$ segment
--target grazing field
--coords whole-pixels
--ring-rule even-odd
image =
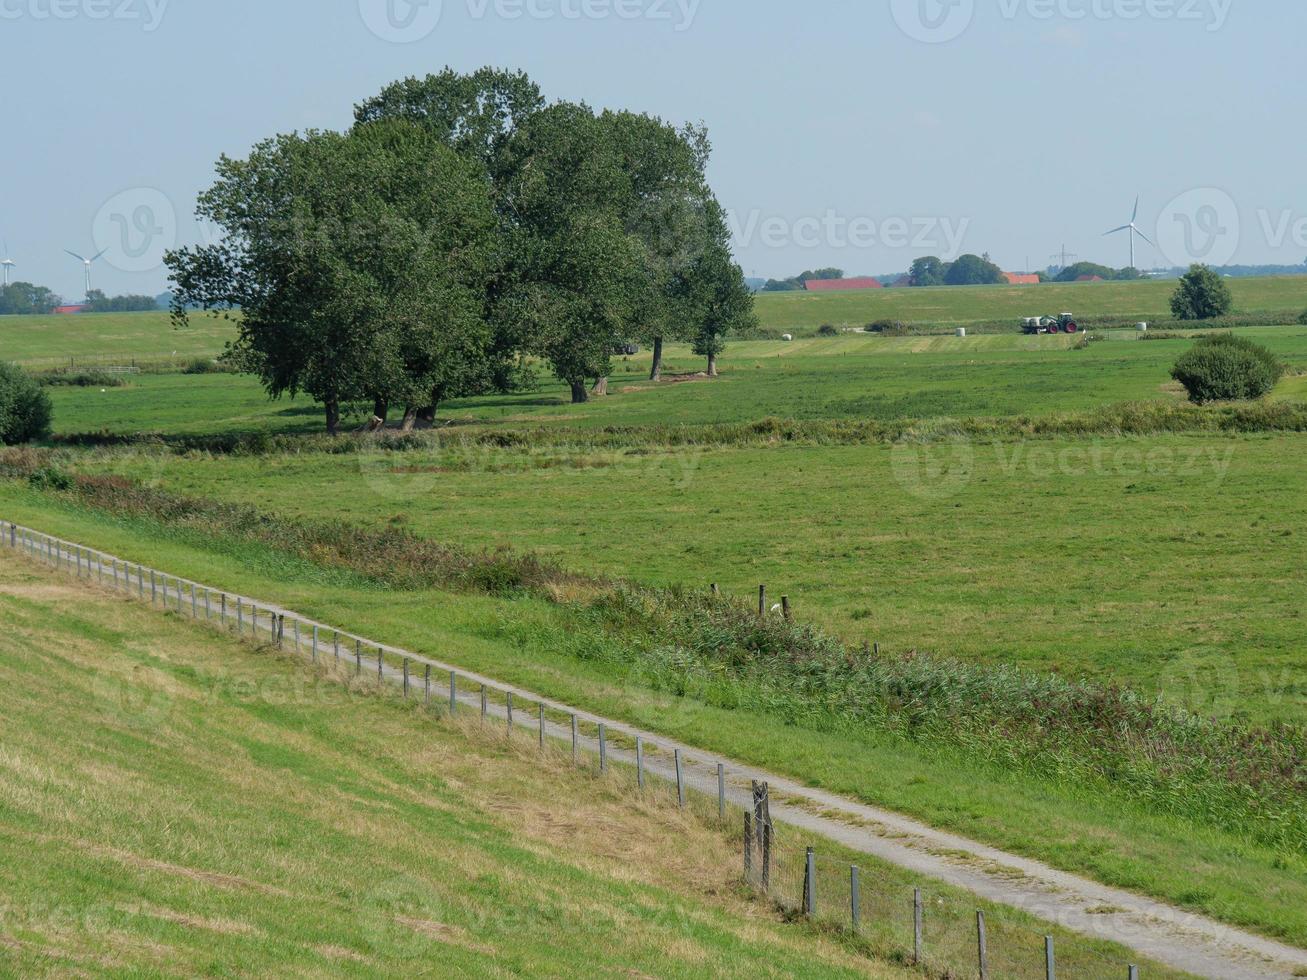
[[[900,728],[798,719],[764,701],[723,703],[658,679],[639,659],[660,656],[651,648],[633,663],[622,636],[607,633],[567,604],[522,595],[511,599],[431,588],[403,588],[360,574],[326,553],[291,554],[196,522],[111,514],[7,481],[0,484],[0,509],[8,517],[236,592],[268,597],[314,616],[539,692],[822,787],[921,817],[941,827],[1301,944],[1307,941],[1307,853],[1263,842],[1207,816],[1204,807],[1171,814],[1102,778],[1061,778],[1011,765],[984,748],[913,736]],[[366,555],[356,556],[359,569],[370,565]]]
[[[684,425],[752,421],[771,416],[790,419],[892,419],[1030,414],[1037,416],[1090,409],[1107,403],[1160,398],[1183,400],[1168,371],[1190,340],[1138,342],[1134,334],[1116,331],[1080,350],[1072,337],[997,335],[973,337],[884,338],[866,335],[779,342],[732,343],[722,361],[722,378],[655,385],[648,382],[648,354],[620,361],[608,397],[575,407],[563,386],[544,376],[538,391],[460,400],[441,407],[441,418],[461,423],[604,426]],[[110,432],[214,433],[322,431],[321,411],[308,399],[269,401],[253,379],[228,375],[145,375],[120,388],[63,388],[54,390],[56,431],[63,433]],[[1246,328],[1239,333],[1271,347],[1295,368],[1307,371],[1307,327]],[[669,374],[699,372],[704,365],[683,346],[672,346],[667,355]],[[1285,390],[1301,384],[1302,378],[1286,377]]]
[[[1010,286],[903,288],[845,293],[764,293],[757,296],[757,309],[763,326],[772,329],[810,329],[827,323],[837,326],[861,326],[883,318],[925,324],[956,324],[1009,319],[1015,327],[1021,318],[1070,311],[1081,317],[1108,316],[1137,320],[1158,320],[1170,317],[1170,299],[1178,284],[1174,281],[1143,280],[1134,282],[1077,283],[1014,287]],[[1307,276],[1229,279],[1237,313],[1253,313],[1307,310]]]
[[[411,976],[437,971],[444,975],[909,976],[911,971],[860,955],[853,944],[789,925],[743,897],[733,841],[665,803],[636,800],[630,790],[490,738],[437,724],[420,712],[109,596],[0,554],[0,882],[6,901],[0,925],[0,973],[7,975],[266,975]]]
[[[217,355],[236,334],[232,323],[207,317],[196,317],[186,330],[173,329],[168,312],[142,313],[58,315],[46,316],[0,316],[0,358],[38,368],[66,366],[69,362],[130,364],[132,360],[151,361]]]
[[[1183,405],[1168,370],[1190,339],[1139,341],[1131,331],[1105,331],[1102,341],[996,334],[968,338],[847,336],[731,345],[719,379],[648,384],[646,355],[622,361],[608,398],[572,407],[560,386],[442,406],[450,431],[406,442],[322,438],[320,411],[308,401],[269,403],[251,380],[227,375],[143,375],[121,388],[54,389],[57,432],[90,436],[47,457],[54,470],[0,482],[0,501],[11,516],[154,564],[283,602],[360,631],[1005,847],[1301,944],[1307,943],[1307,862],[1302,808],[1267,809],[1302,773],[1300,728],[1307,719],[1307,673],[1303,670],[1300,536],[1307,521],[1301,430],[1301,416],[1235,433],[1196,425],[1166,434],[1121,436],[1103,407],[1128,400],[1141,416]],[[586,605],[587,587],[560,578],[554,591],[489,595],[397,581],[358,553],[306,545],[299,521],[328,522],[347,538],[389,529],[411,532],[417,542],[538,554],[584,576],[607,575],[704,594],[710,581],[746,597],[761,583],[793,600],[798,617],[859,646],[864,639],[911,668],[917,652],[941,657],[966,684],[897,686],[905,677],[803,703],[768,683],[773,662],[739,674],[711,630],[688,641],[648,611],[628,610],[608,621]],[[1085,679],[1217,717],[1237,746],[1247,725],[1297,725],[1249,743],[1285,751],[1264,798],[1223,771],[1187,774],[1204,751],[1155,758],[1151,749],[1077,748],[1075,730],[1030,756],[1002,723],[955,738],[929,721],[992,704],[1033,705],[1024,683],[1061,685],[1059,678]],[[1241,329],[1276,350],[1292,368],[1272,397],[1297,404],[1307,396],[1307,326]],[[260,509],[238,528],[200,518],[184,503],[132,511],[138,485]],[[58,490],[69,472],[100,477],[126,509],[105,511]],[[909,433],[898,439],[821,438],[821,426],[902,421]],[[769,419],[810,421],[818,435],[789,444]],[[758,423],[750,439],[698,438],[710,425]],[[670,350],[670,372],[690,375],[702,366],[683,347]],[[991,420],[999,438],[949,436],[975,419]],[[247,534],[280,528],[274,548],[254,547]],[[1020,438],[1061,417],[1068,423],[1056,436]],[[1088,741],[1118,729],[1096,714]],[[896,721],[903,706],[921,710],[923,720]],[[233,446],[237,436],[280,435]]]

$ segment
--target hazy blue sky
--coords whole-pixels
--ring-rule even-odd
[[[1307,5],[1298,0],[775,0],[432,0],[415,8],[396,0],[0,0],[4,152],[0,157],[0,228],[22,277],[48,284],[70,299],[82,296],[82,272],[61,250],[111,250],[95,271],[95,285],[108,291],[161,291],[167,282],[157,258],[165,244],[197,237],[192,207],[220,152],[241,153],[263,136],[304,127],[346,127],[354,103],[404,75],[490,64],[525,68],[551,96],[653,112],[675,121],[705,121],[714,139],[713,184],[736,220],[739,258],[747,273],[776,276],[832,263],[853,272],[888,273],[927,253],[987,250],[1008,269],[1044,266],[1063,243],[1083,258],[1125,265],[1129,242],[1101,234],[1129,220],[1136,194],[1142,195],[1139,228],[1163,248],[1138,243],[1143,267],[1195,259],[1298,263],[1307,258],[1307,192],[1304,187],[1302,42],[1307,35]]]

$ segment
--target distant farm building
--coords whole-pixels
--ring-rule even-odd
[[[1075,281],[1079,283],[1096,282],[1104,282],[1103,277],[1096,275],[1090,275],[1086,274],[1078,277]]]
[[[1036,285],[1040,283],[1040,277],[1036,274],[1021,274],[1006,272],[1003,275],[1009,285]]]
[[[85,305],[67,305],[55,307],[53,313],[63,315],[79,314],[85,312],[87,308]]]
[[[884,288],[883,284],[876,278],[868,277],[822,280],[810,279],[805,283],[808,292],[826,292],[880,289]]]
[[[915,279],[909,274],[905,274],[890,284],[888,288],[905,288],[915,286]]]

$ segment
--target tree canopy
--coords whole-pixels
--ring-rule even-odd
[[[541,356],[580,402],[587,397],[587,382],[607,377],[615,348],[638,339],[660,349],[664,339],[699,340],[714,363],[726,331],[750,323],[752,299],[730,254],[726,222],[704,174],[711,148],[705,130],[630,112],[595,112],[583,104],[547,103],[526,75],[487,68],[466,76],[451,72],[397,82],[357,107],[352,130],[284,135],[261,142],[245,160],[221,159],[216,184],[200,197],[198,213],[225,232],[218,244],[170,252],[174,316],[183,323],[190,308],[242,312],[232,359],[260,377],[270,395],[307,393],[325,405],[329,430],[337,430],[342,404],[371,404],[378,427],[392,406],[403,406],[405,427],[432,416],[442,399],[518,385],[526,355]]]
[[[1228,286],[1219,274],[1207,266],[1195,264],[1181,280],[1171,302],[1172,313],[1178,320],[1198,320],[1211,319],[1229,314],[1233,307],[1233,298]]]
[[[0,315],[36,315],[49,314],[62,303],[62,298],[46,287],[35,285],[29,282],[12,282],[9,286],[0,288]]]

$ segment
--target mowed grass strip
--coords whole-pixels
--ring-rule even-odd
[[[1164,815],[1099,781],[1052,780],[1009,768],[967,749],[936,742],[920,742],[871,727],[815,726],[759,708],[711,704],[651,685],[609,647],[612,638],[583,628],[559,605],[525,597],[509,601],[470,594],[388,589],[344,570],[215,535],[168,528],[153,522],[114,518],[8,484],[0,484],[4,516],[244,595],[266,596],[308,615],[536,691],[549,697],[856,798],[903,812],[981,841],[1304,945],[1307,941],[1307,868],[1302,854],[1269,847],[1196,819]]]
[[[727,837],[659,800],[638,800],[628,789],[491,738],[444,727],[416,709],[193,627],[31,566],[7,552],[0,559],[0,879],[6,903],[0,923],[0,972],[9,974],[268,975],[906,976],[908,972],[869,960],[845,942],[785,924],[736,888],[738,857]]]

